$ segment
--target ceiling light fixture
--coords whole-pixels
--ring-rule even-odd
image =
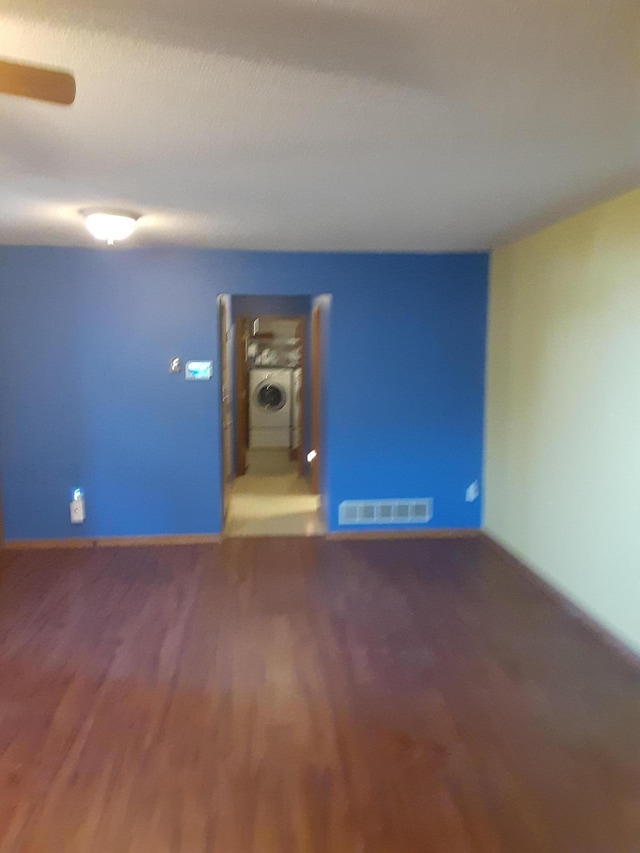
[[[96,240],[106,241],[107,245],[112,245],[117,241],[127,239],[133,232],[139,218],[139,214],[110,211],[82,211],[85,221],[86,227]]]

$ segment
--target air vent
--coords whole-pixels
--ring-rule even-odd
[[[433,502],[431,498],[418,498],[416,499],[397,499],[354,501],[342,501],[339,506],[339,525],[414,524],[423,524],[431,520],[433,512]]]

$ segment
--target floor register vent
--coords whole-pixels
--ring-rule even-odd
[[[409,524],[418,524],[425,523],[431,520],[433,512],[433,500],[429,498],[417,498],[413,499],[402,499],[368,500],[360,501],[350,500],[341,502],[339,506],[339,525]]]

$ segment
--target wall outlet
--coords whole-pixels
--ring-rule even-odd
[[[476,480],[469,485],[466,491],[466,496],[465,498],[466,502],[474,502],[479,497],[480,491],[479,482]]]
[[[84,522],[85,518],[85,508],[84,495],[81,489],[76,489],[74,492],[73,498],[70,503],[70,519],[72,524],[80,524]]]

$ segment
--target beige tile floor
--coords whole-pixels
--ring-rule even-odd
[[[310,493],[307,482],[297,475],[295,463],[289,462],[287,449],[261,449],[248,451],[248,473],[232,483],[229,507],[223,534],[228,537],[273,536],[312,536],[325,534],[319,506],[319,496]]]

